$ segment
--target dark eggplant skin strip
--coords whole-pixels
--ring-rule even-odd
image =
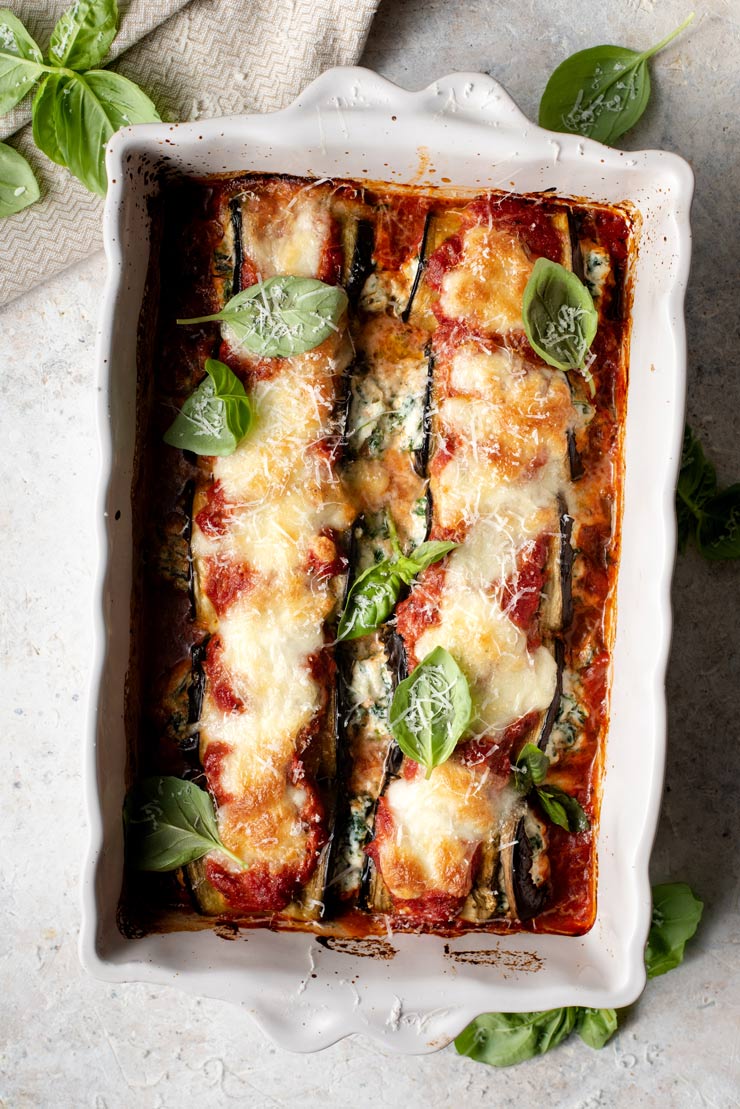
[[[345,288],[350,304],[354,306],[357,302],[367,279],[374,269],[373,257],[374,243],[374,227],[370,221],[360,218],[357,222],[357,227],[353,253]]]
[[[578,450],[575,433],[573,429],[569,429],[567,435],[567,440],[568,456],[571,480],[576,481],[584,475],[585,470]]]
[[[419,252],[419,259],[416,271],[406,306],[401,314],[401,320],[406,324],[409,320],[415,297],[419,287],[426,264],[425,254],[432,218],[431,209],[426,215]]]
[[[583,256],[580,244],[580,233],[579,220],[569,208],[567,213],[570,238],[571,256],[571,261],[573,272],[581,282],[585,282],[585,270]]]
[[[422,478],[426,477],[431,445],[431,408],[435,362],[433,353],[430,344],[425,349],[425,354],[427,358],[427,374],[422,419],[422,447],[418,450],[414,451],[413,464],[415,472]],[[431,524],[431,519],[428,512],[427,525],[427,533]]]
[[[232,289],[232,296],[242,291],[242,275],[243,253],[242,233],[243,227],[240,197],[235,197],[230,204],[230,213],[233,232],[234,250],[234,267]]]
[[[191,649],[191,680],[188,691],[188,722],[191,726],[199,722],[201,714],[206,680],[203,665],[206,655],[209,635],[200,642],[193,645]],[[199,742],[199,732],[193,732],[192,741],[189,745],[195,748]]]
[[[565,658],[565,649],[562,640],[558,639],[554,643],[554,654],[557,666],[556,687],[552,700],[547,710],[537,742],[537,746],[544,751],[546,748],[559,711],[563,685],[563,673]]]
[[[524,816],[518,822],[514,835],[516,842],[504,853],[504,868],[510,862],[511,868],[507,888],[510,904],[510,911],[520,922],[526,922],[537,916],[546,908],[551,896],[551,887],[548,882],[538,886],[529,878],[534,856],[530,842],[526,834]]]
[[[569,514],[564,497],[559,496],[560,520],[560,584],[562,599],[562,629],[569,627],[573,618],[572,577],[574,554],[572,543],[573,517]]]

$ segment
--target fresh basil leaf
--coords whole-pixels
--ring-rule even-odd
[[[703,556],[710,560],[740,559],[740,483],[736,483],[722,490],[703,504],[696,534],[697,544]]]
[[[652,890],[653,903],[652,921],[645,953],[645,960],[648,978],[656,977],[678,966],[683,960],[686,942],[694,936],[703,913],[703,902],[697,898],[685,882],[655,885]]]
[[[358,576],[350,590],[337,631],[337,640],[355,639],[373,631],[388,619],[392,613],[403,586],[408,586],[421,571],[442,558],[459,544],[448,541],[433,541],[422,544],[410,557],[404,556],[400,551],[392,521],[389,516],[389,529],[395,552],[394,558],[371,566]]]
[[[127,795],[124,805],[124,823],[127,859],[131,865],[141,870],[162,872],[172,870],[198,859],[212,850],[219,850],[243,868],[247,865],[224,846],[219,836],[213,803],[209,794],[191,782],[170,776],[147,778]]]
[[[66,166],[65,158],[59,146],[55,118],[55,110],[61,87],[66,81],[65,75],[60,73],[51,73],[41,82],[33,102],[32,120],[33,136],[37,147],[56,164]]]
[[[492,1066],[503,1067],[513,1065],[550,1051],[569,1036],[575,1026],[577,1010],[573,1006],[540,1012],[512,1013],[490,1013],[479,1016],[461,1032],[455,1040],[455,1046],[458,1053]]]
[[[617,1014],[614,1009],[597,1009],[580,1007],[577,1011],[576,1024],[576,1030],[583,1041],[592,1048],[598,1050],[604,1047],[617,1030],[618,1026]]]
[[[443,647],[437,647],[420,663],[409,677],[399,683],[391,704],[389,720],[391,730],[399,746],[405,755],[426,767],[428,779],[433,769],[448,759],[468,726],[473,710],[468,682],[454,658]]]
[[[237,343],[252,352],[265,357],[288,357],[312,350],[338,330],[338,324],[349,303],[342,287],[328,285],[316,279],[282,275],[269,278],[235,295],[220,312],[199,318],[177,320],[178,324],[191,324],[218,320],[227,325]]]
[[[381,563],[370,567],[357,577],[350,590],[337,630],[337,640],[349,640],[359,638],[374,630],[386,621],[392,613],[402,587],[406,582],[397,569],[395,562],[386,560]]]
[[[460,544],[453,541],[426,541],[414,550],[408,560],[417,566],[414,572],[414,576],[438,561]]]
[[[155,121],[159,118],[153,104],[137,86],[119,74],[106,71],[91,71],[83,75],[69,73],[51,74],[40,89],[33,106],[34,136],[38,146],[54,161],[65,166],[91,191],[104,195],[107,188],[105,165],[105,148],[109,139],[120,127],[135,123]]]
[[[28,162],[17,150],[6,144],[0,142],[0,219],[13,214],[35,202],[40,196],[39,186]]]
[[[579,134],[610,145],[640,119],[648,103],[651,89],[648,60],[669,44],[694,19],[693,12],[677,29],[650,49],[640,52],[612,45],[601,45],[577,52],[558,66],[550,78],[542,96],[539,111],[540,126],[557,131]]]
[[[521,750],[513,767],[515,777],[514,781],[517,791],[524,795],[528,794],[534,786],[544,782],[550,763],[548,756],[535,745],[527,742]]]
[[[177,417],[164,435],[164,441],[172,446],[201,455],[226,457],[233,453],[250,428],[252,420],[252,409],[250,401],[241,382],[226,365],[215,359],[206,359],[205,366],[207,376],[184,403]]]
[[[1,9],[0,14],[0,116],[4,115],[27,95],[44,71],[42,52],[21,22],[8,9]]]
[[[676,506],[679,549],[683,552],[690,537],[694,537],[703,556],[710,560],[719,560],[740,558],[740,483],[718,490],[715,468],[705,456],[702,446],[688,424],[685,428],[680,469],[676,493]]]
[[[574,833],[586,831],[590,828],[590,820],[578,801],[572,796],[556,786],[549,784],[535,787],[535,791],[539,802],[543,810],[550,820],[567,831]]]
[[[586,367],[586,357],[595,336],[598,324],[598,314],[589,291],[576,275],[559,264],[542,257],[537,259],[524,292],[522,310],[525,333],[532,348],[550,365],[562,370],[578,369],[591,385],[591,378]]]
[[[116,0],[75,0],[71,7],[61,16],[51,35],[49,50],[49,60],[54,65],[83,71],[92,69],[103,61],[116,35],[118,27],[118,10]]]

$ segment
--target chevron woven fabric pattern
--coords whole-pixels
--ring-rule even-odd
[[[152,97],[163,119],[174,121],[248,112],[276,110],[287,105],[312,80],[329,66],[354,64],[358,60],[379,0],[189,0],[133,0],[120,4],[123,19],[113,54],[125,52],[112,66],[136,82]],[[38,203],[0,222],[0,306],[101,247],[102,199],[90,193],[64,169],[51,163],[34,147],[29,120],[29,104],[25,102],[1,122],[8,125],[0,138],[15,130],[8,142],[19,149],[33,166],[43,193]],[[38,0],[13,5],[13,10],[45,48],[54,19],[69,5],[69,0]]]

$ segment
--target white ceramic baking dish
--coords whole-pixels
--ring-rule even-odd
[[[187,124],[138,126],[115,134],[107,152],[109,191],[105,211],[105,245],[109,267],[99,338],[101,473],[98,513],[99,557],[97,641],[86,765],[90,844],[84,873],[81,953],[84,966],[100,979],[165,983],[243,1004],[278,1043],[296,1050],[317,1049],[351,1033],[368,1033],[397,1051],[422,1053],[444,1045],[480,1012],[544,1009],[563,1005],[624,1006],[639,996],[644,984],[643,950],[651,908],[647,866],[659,809],[665,748],[664,678],[670,630],[669,586],[675,546],[673,490],[680,453],[685,384],[684,292],[689,268],[692,173],[683,160],[663,151],[621,152],[576,137],[545,132],[526,119],[494,79],[476,74],[451,75],[418,92],[405,91],[367,70],[350,68],[327,71],[285,111]],[[212,931],[123,938],[115,923],[122,871],[121,807],[124,794],[125,742],[123,719],[132,573],[131,487],[135,428],[136,336],[149,252],[148,201],[163,165],[195,174],[250,170],[434,184],[448,178],[454,185],[530,192],[553,188],[560,194],[635,205],[643,221],[635,275],[626,443],[626,484],[610,724],[599,843],[598,914],[594,928],[585,937],[469,935],[449,942],[434,936],[390,936],[385,959],[326,949],[310,935],[248,930],[229,943]],[[470,952],[488,952],[480,963]]]

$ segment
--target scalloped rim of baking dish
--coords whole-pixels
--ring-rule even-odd
[[[98,544],[94,656],[85,762],[86,802],[90,833],[83,878],[80,950],[83,966],[99,979],[178,985],[191,993],[230,1000],[244,1006],[280,1045],[298,1051],[316,1050],[352,1033],[366,1033],[393,1051],[422,1054],[442,1047],[480,1012],[541,1010],[566,1005],[623,1006],[635,1001],[645,984],[643,950],[650,919],[649,857],[659,811],[665,755],[665,674],[671,629],[670,582],[675,550],[673,492],[681,451],[686,357],[683,303],[690,256],[691,169],[679,156],[661,151],[622,152],[575,136],[548,132],[530,123],[496,81],[482,74],[453,74],[412,93],[363,68],[337,68],[323,73],[284,111],[176,125],[158,124],[128,128],[114,135],[106,152],[109,187],[103,223],[108,270],[98,341],[100,476],[96,516]],[[190,174],[247,170],[440,185],[543,191],[607,202],[629,201],[640,213],[641,230],[635,267],[622,540],[610,718],[599,842],[599,894],[596,924],[585,937],[470,934],[450,941],[430,935],[392,935],[392,960],[326,949],[311,934],[244,930],[230,943],[210,930],[123,938],[116,923],[123,854],[121,816],[126,758],[124,691],[128,662],[132,558],[130,497],[135,433],[136,335],[148,259],[148,201],[164,165]],[[486,963],[471,962],[470,952],[485,952]]]

